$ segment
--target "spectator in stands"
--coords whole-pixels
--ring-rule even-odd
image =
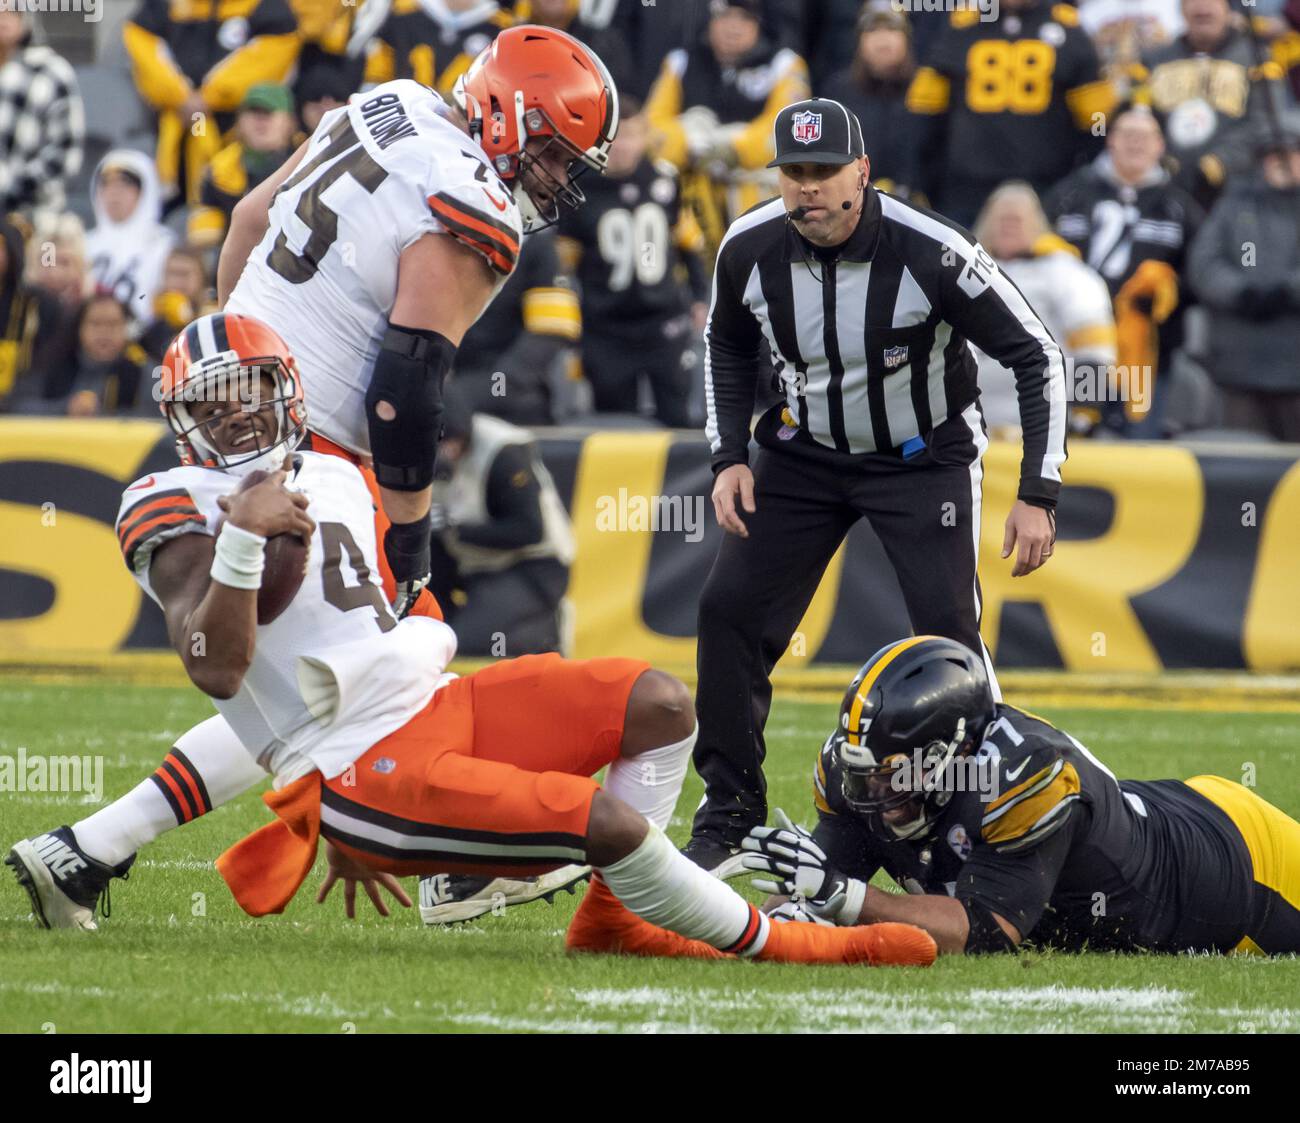
[[[992,192],[972,231],[1041,317],[1061,347],[1068,363],[1073,364],[1076,407],[1071,414],[1084,412],[1086,429],[1095,423],[1093,403],[1111,394],[1111,377],[1116,357],[1116,335],[1109,294],[1099,274],[1081,261],[1077,250],[1051,231],[1035,191],[1023,182],[1008,182]],[[982,406],[989,429],[1008,437],[1017,437],[1020,412],[1013,373],[976,348]]]
[[[417,0],[393,0],[388,14],[376,33],[365,71],[366,82],[378,83],[397,78],[411,78],[449,98],[455,83],[481,51],[487,47],[499,32],[515,23],[514,18],[493,0],[440,0],[436,3],[421,3]]]
[[[0,218],[0,413],[11,408],[11,397],[19,392],[29,372],[40,326],[37,299],[24,278],[26,248],[23,229],[13,221]]]
[[[691,426],[689,342],[703,331],[708,295],[703,236],[690,210],[682,204],[679,179],[674,165],[647,157],[649,126],[635,99],[630,99],[610,152],[607,174],[584,181],[587,201],[581,209],[561,216],[558,246],[561,264],[579,283],[583,319],[582,370],[592,388],[597,412],[636,413],[641,385],[647,382],[653,394],[656,419],[671,427]]]
[[[870,155],[872,183],[879,189],[907,196],[910,177],[915,167],[918,132],[916,120],[907,109],[906,97],[915,69],[910,40],[910,30],[906,14],[893,8],[890,0],[871,0],[863,6],[857,26],[857,49],[851,65],[828,78],[821,86],[815,86],[817,94],[840,101],[854,111],[861,122],[866,152]]]
[[[1233,178],[1201,228],[1191,249],[1188,277],[1203,303],[1210,309],[1210,373],[1224,394],[1224,425],[1268,434],[1280,440],[1300,443],[1300,284],[1300,118],[1294,109],[1283,119],[1283,136],[1279,139],[1270,128],[1258,131],[1254,152],[1260,168],[1255,174]]]
[[[907,105],[920,119],[921,134],[916,144],[918,167],[910,183],[933,201],[937,211],[968,227],[994,188],[1012,172],[1042,193],[1101,148],[1105,119],[1115,104],[1112,86],[1101,77],[1096,49],[1079,24],[1077,8],[1047,0],[1000,0],[994,20],[986,20],[975,7],[955,10],[935,38],[914,77]]]
[[[357,87],[350,85],[348,75],[343,72],[321,67],[308,74],[300,76],[295,83],[294,89],[297,100],[298,120],[302,133],[306,136],[313,134],[322,117],[331,110],[347,104],[348,99]]]
[[[801,57],[791,50],[775,46],[762,35],[759,0],[711,0],[705,38],[691,46],[672,51],[666,58],[645,107],[653,133],[652,152],[686,172],[685,191],[700,220],[710,247],[716,247],[730,222],[747,208],[776,192],[773,174],[764,167],[772,157],[774,118],[783,106],[808,96],[807,68]]]
[[[28,243],[27,262],[27,280],[38,300],[43,336],[49,328],[49,338],[66,338],[83,302],[94,290],[87,263],[85,232],[79,219],[70,213],[57,216],[48,216],[39,223]]]
[[[298,24],[298,34],[301,41],[293,87],[294,99],[306,124],[306,116],[314,111],[324,88],[341,103],[363,85],[367,46],[375,30],[367,21],[366,6],[374,11],[387,6],[388,0],[373,0],[367,5],[364,0],[289,0]],[[316,125],[314,121],[305,131],[311,133]]]
[[[864,17],[868,8],[886,8],[908,22],[908,15],[902,4],[896,5],[889,0],[837,0],[808,0],[805,4],[805,34],[802,51],[809,65],[813,89],[818,95],[833,96],[823,87],[831,76],[851,67],[860,52],[860,39],[846,34],[846,30]]]
[[[155,319],[140,341],[147,354],[159,362],[173,338],[194,319],[215,310],[215,299],[202,251],[196,247],[185,245],[174,247],[167,257],[159,290],[154,300]]]
[[[581,336],[581,321],[577,297],[563,273],[557,257],[555,231],[547,229],[524,238],[517,265],[500,292],[465,335],[456,353],[455,372],[461,390],[471,408],[522,424],[547,424],[553,419],[552,378],[560,369],[564,354]]]
[[[296,20],[286,0],[228,0],[224,4],[192,3],[188,0],[141,0],[135,16],[124,25],[124,41],[140,96],[158,112],[158,164],[164,199],[169,207],[174,203],[198,203],[202,171],[219,149],[249,88],[258,83],[285,81],[300,49]]]
[[[96,222],[87,235],[86,244],[91,274],[97,289],[112,293],[128,310],[141,330],[147,329],[154,319],[154,299],[168,253],[176,239],[174,233],[160,222],[162,207],[154,159],[131,149],[117,149],[109,152],[94,171],[93,206]]]
[[[72,66],[49,47],[31,45],[28,13],[9,10],[0,11],[0,214],[19,212],[30,221],[62,211],[68,182],[81,168],[84,141],[84,111]]]
[[[287,86],[262,82],[250,88],[244,98],[235,125],[236,139],[216,154],[204,172],[199,194],[199,204],[190,211],[187,234],[191,244],[206,248],[218,247],[225,235],[235,206],[241,198],[279,168],[295,151],[302,139],[297,133],[292,94]]]
[[[1150,368],[1159,386],[1162,374],[1172,371],[1172,354],[1182,341],[1183,303],[1180,292],[1187,251],[1204,214],[1194,200],[1173,182],[1161,162],[1165,149],[1159,124],[1148,108],[1136,105],[1112,118],[1104,154],[1057,185],[1043,203],[1058,233],[1078,249],[1084,260],[1104,278],[1114,302],[1119,330],[1118,365],[1129,369]],[[1157,388],[1148,411],[1141,416],[1114,403],[1102,409],[1102,420],[1109,428],[1154,436],[1160,430],[1164,392]]]
[[[636,83],[637,70],[627,39],[619,30],[608,27],[599,27],[587,20],[580,11],[580,0],[521,0],[515,5],[514,14],[518,22],[539,24],[567,32],[594,50],[610,72],[616,88],[621,95]]]
[[[63,414],[76,417],[146,413],[157,415],[153,403],[148,360],[142,348],[130,340],[130,317],[127,308],[109,292],[89,296],[77,313],[74,332],[48,351],[32,396],[16,405],[21,412]]]
[[[1172,42],[1184,29],[1180,0],[1079,0],[1080,25],[1088,32],[1097,48],[1103,71],[1113,84],[1121,101],[1129,100],[1144,71],[1140,62],[1144,56]]]
[[[531,433],[495,418],[473,414],[452,383],[447,388],[438,474],[433,486],[433,590],[457,634],[459,654],[504,657],[562,650],[561,606],[576,546],[568,517]]]
[[[1230,171],[1242,162],[1253,131],[1270,118],[1269,99],[1279,108],[1286,93],[1276,63],[1259,70],[1249,32],[1234,18],[1228,0],[1183,0],[1182,9],[1187,29],[1175,42],[1150,52],[1144,59],[1143,86],[1138,95],[1154,109],[1162,124],[1170,154],[1176,164],[1175,181],[1206,207],[1217,195]]]

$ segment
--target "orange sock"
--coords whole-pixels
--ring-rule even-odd
[[[824,963],[929,966],[937,956],[937,946],[932,937],[921,928],[909,924],[891,923],[845,927],[833,927],[800,921],[771,920],[767,941],[755,958],[761,960],[796,963]]]
[[[566,934],[566,949],[570,952],[579,952],[666,957],[732,958],[710,945],[655,926],[637,916],[621,904],[599,876],[594,874]]]

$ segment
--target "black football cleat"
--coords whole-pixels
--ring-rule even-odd
[[[742,852],[738,844],[733,845],[711,834],[695,834],[681,851],[687,858],[708,872],[717,879],[726,881],[745,873]]]
[[[116,867],[108,867],[81,851],[71,827],[63,826],[56,830],[15,843],[4,860],[12,869],[19,883],[28,893],[36,921],[44,928],[77,928],[96,931],[95,908],[102,898],[104,918],[110,916],[109,881],[116,876],[125,879],[135,859],[134,854]]]

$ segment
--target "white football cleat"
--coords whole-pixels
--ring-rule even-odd
[[[498,913],[506,908],[524,904],[540,899],[550,902],[556,893],[562,891],[574,892],[576,886],[590,877],[592,867],[585,865],[569,865],[539,876],[515,879],[502,877],[493,879],[468,875],[442,874],[422,878],[419,885],[419,909],[423,923],[428,926],[443,926],[471,921],[489,913]]]
[[[100,898],[104,900],[104,917],[109,916],[108,885],[113,877],[125,877],[135,859],[134,855],[116,867],[109,867],[92,858],[81,850],[71,829],[65,826],[44,834],[16,842],[3,861],[12,868],[19,883],[27,892],[32,904],[34,918],[44,928],[76,928],[96,931],[95,908]]]

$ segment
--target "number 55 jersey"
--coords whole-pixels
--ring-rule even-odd
[[[369,455],[364,395],[396,297],[400,254],[425,234],[446,233],[483,256],[497,277],[496,293],[515,266],[523,230],[513,194],[496,174],[482,148],[452,121],[453,110],[438,94],[408,79],[383,84],[323,117],[298,165],[270,204],[268,231],[250,256],[225,309],[265,319],[283,336],[303,372],[311,401],[311,429],[355,454]]]
[[[303,583],[286,609],[271,623],[257,627],[254,656],[237,693],[213,702],[246,750],[283,785],[318,768],[327,779],[336,776],[372,745],[400,727],[427,705],[435,690],[455,677],[443,672],[455,651],[455,635],[441,621],[413,616],[397,623],[379,582],[372,498],[357,467],[337,456],[301,452],[293,454],[289,488],[309,495],[308,513],[316,522]],[[153,556],[167,541],[185,534],[215,535],[222,513],[216,500],[237,490],[241,477],[218,469],[188,466],[150,475],[125,489],[116,526],[126,564],[146,594],[162,606],[149,577]],[[197,633],[184,639],[193,647],[206,644],[206,637]]]

